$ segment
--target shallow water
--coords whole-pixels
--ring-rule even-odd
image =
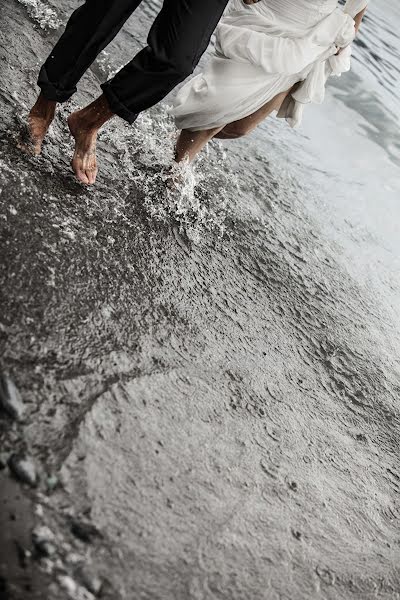
[[[30,160],[16,151],[13,137],[14,117],[31,105],[37,69],[57,35],[55,18],[64,21],[75,2],[45,4],[57,14],[43,20],[24,2],[11,1],[5,6],[1,68],[2,148],[0,160],[2,273],[1,365],[13,373],[29,409],[27,423],[12,434],[3,427],[4,450],[26,446],[41,466],[42,474],[56,471],[63,484],[50,495],[41,487],[42,519],[57,533],[59,565],[53,559],[46,565],[51,574],[67,573],[79,581],[76,563],[92,564],[111,586],[110,598],[269,600],[398,598],[399,583],[399,349],[399,127],[394,115],[400,48],[390,26],[400,17],[395,3],[375,1],[356,49],[353,72],[331,83],[323,106],[309,107],[302,129],[295,132],[271,118],[252,137],[230,144],[212,144],[200,159],[183,195],[172,198],[165,189],[163,174],[172,157],[175,133],[165,103],[141,117],[133,128],[116,121],[103,131],[100,141],[101,178],[93,191],[77,186],[68,170],[72,146],[65,127],[65,115],[97,93],[99,83],[116,70],[139,46],[157,6],[148,2],[87,74],[74,101],[60,110],[42,157]],[[73,539],[67,525],[69,515],[86,515],[105,536],[89,548]],[[58,587],[49,596],[64,597]]]

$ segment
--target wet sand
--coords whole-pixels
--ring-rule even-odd
[[[212,145],[196,167],[198,185],[173,204],[166,196],[160,171],[170,163],[175,133],[164,104],[146,114],[133,129],[115,120],[100,138],[100,178],[94,190],[82,189],[68,172],[72,146],[64,122],[69,110],[95,96],[99,78],[120,64],[127,47],[133,52],[153,10],[145,8],[83,80],[78,97],[60,110],[41,158],[21,156],[12,137],[15,119],[32,101],[37,68],[58,33],[48,26],[64,20],[74,3],[59,2],[58,15],[34,12],[37,5],[10,1],[4,9],[4,27],[0,33],[2,89],[0,99],[2,115],[0,167],[1,263],[1,369],[14,378],[26,406],[22,423],[3,415],[0,421],[2,461],[3,547],[0,598],[89,599],[98,596],[112,599],[340,600],[397,599],[400,593],[399,496],[399,284],[396,268],[396,236],[389,223],[365,220],[357,199],[364,197],[368,214],[368,192],[358,182],[363,163],[343,173],[321,148],[306,139],[314,135],[309,120],[301,134],[294,134],[273,120],[251,137],[226,146]],[[35,488],[15,482],[5,464],[10,455],[21,451],[33,458],[40,482]],[[375,158],[392,186],[382,201],[388,205],[396,194],[393,161],[382,145],[374,147]],[[52,550],[47,557],[32,542],[31,529],[43,525]],[[321,132],[334,127],[319,111],[315,121]],[[350,107],[343,108],[343,122],[351,122]],[[332,92],[327,106],[338,107]]]

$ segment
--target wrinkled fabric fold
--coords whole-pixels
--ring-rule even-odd
[[[366,8],[368,4],[368,0],[347,0],[346,4],[345,2],[344,12],[348,14],[353,18],[359,13]]]
[[[293,93],[289,94],[276,114],[280,118],[285,118],[292,127],[296,127],[300,125],[303,115],[304,105],[311,103],[320,104],[324,101],[326,84],[329,77],[334,76],[339,76],[343,73],[349,71],[351,67],[351,43],[354,37],[354,22],[351,18],[352,26],[350,30],[348,22],[339,32],[335,39],[335,47],[343,48],[339,55],[336,53],[314,63],[306,78],[304,79]]]
[[[278,94],[289,90],[297,83],[295,91],[287,97],[278,113],[278,117],[284,117],[292,127],[300,124],[305,104],[320,103],[324,100],[326,80],[331,76],[338,76],[350,68],[351,44],[355,34],[353,12],[364,4],[366,0],[349,0],[343,11],[335,0],[264,0],[252,5],[247,5],[241,0],[232,0],[217,29],[215,53],[203,72],[184,85],[177,95],[172,112],[178,127],[195,130],[218,127],[250,115]],[[340,54],[336,55],[338,48],[343,48]]]
[[[298,38],[278,36],[265,32],[254,31],[240,23],[233,25],[222,23],[217,27],[216,51],[227,58],[238,61],[249,62],[254,65],[261,66],[268,73],[292,74],[301,72],[310,64],[327,52],[334,54],[338,47],[342,47],[351,42],[354,36],[354,20],[338,9],[325,18],[304,37]]]

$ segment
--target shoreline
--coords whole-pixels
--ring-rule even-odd
[[[33,490],[14,482],[5,464],[1,472],[4,540],[1,577],[13,582],[24,572],[20,587],[3,593],[4,600],[25,600],[23,584],[30,583],[29,598],[47,600],[144,597],[152,600],[225,599],[275,600],[279,598],[343,600],[396,599],[400,581],[398,566],[399,376],[394,302],[399,290],[391,280],[392,258],[386,248],[362,271],[368,245],[382,248],[379,234],[389,227],[384,220],[361,221],[363,205],[352,213],[349,202],[362,194],[357,183],[363,164],[352,170],[352,181],[329,161],[329,143],[324,153],[307,141],[311,128],[292,138],[272,121],[250,138],[228,146],[212,145],[197,165],[198,186],[172,207],[164,196],[159,171],[172,152],[174,130],[162,106],[143,116],[134,130],[116,122],[100,136],[100,178],[92,191],[77,185],[69,171],[70,140],[66,135],[65,118],[70,106],[60,109],[42,157],[26,158],[15,149],[12,137],[14,118],[31,100],[35,69],[53,36],[33,27],[22,6],[13,1],[5,10],[5,26],[0,42],[11,58],[1,63],[7,85],[0,95],[4,118],[0,133],[0,194],[2,274],[1,371],[12,374],[27,411],[21,424],[1,415],[0,434],[4,464],[13,452],[25,452],[35,460],[40,481]],[[98,84],[95,66],[83,83],[78,102],[93,96]],[[31,534],[39,526],[42,547],[51,554],[37,557]],[[308,170],[312,148],[321,153],[314,173]],[[129,27],[114,51],[119,57],[131,31]],[[320,130],[333,124],[319,114],[315,121]],[[20,571],[21,549],[31,553]],[[390,252],[395,252],[394,229],[390,229]],[[380,153],[376,163],[386,165]]]

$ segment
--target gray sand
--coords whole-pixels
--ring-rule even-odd
[[[360,236],[328,211],[322,216],[324,151],[309,176],[303,138],[272,121],[250,138],[230,145],[226,156],[221,146],[212,146],[197,167],[200,184],[174,205],[166,199],[160,169],[169,163],[173,145],[173,126],[163,105],[151,111],[132,129],[116,121],[101,135],[100,175],[97,187],[89,191],[76,184],[67,167],[72,147],[65,125],[66,113],[96,95],[98,82],[137,48],[150,19],[144,9],[82,81],[79,97],[59,111],[42,157],[33,160],[18,153],[13,136],[15,118],[33,102],[36,71],[58,34],[50,25],[65,19],[74,2],[57,2],[57,16],[43,11],[44,3],[9,1],[3,8],[0,38],[1,106],[0,196],[1,236],[1,369],[12,374],[25,403],[23,424],[15,424],[6,416],[0,420],[1,449],[5,456],[22,451],[33,457],[41,480],[36,489],[14,483],[5,467],[1,474],[2,532],[7,543],[1,557],[0,599],[89,599],[94,597],[159,600],[394,600],[400,598],[399,344],[397,310],[400,286],[384,249],[377,244],[382,279],[355,270],[351,255],[365,255],[363,243],[374,229],[365,222]],[[34,525],[48,526],[57,552],[49,557],[36,555],[29,534]],[[325,186],[340,197],[334,166]],[[346,191],[356,201],[361,188],[346,180]],[[22,568],[15,541],[29,553]],[[7,519],[17,504],[17,522]],[[383,148],[375,157],[385,163]]]

